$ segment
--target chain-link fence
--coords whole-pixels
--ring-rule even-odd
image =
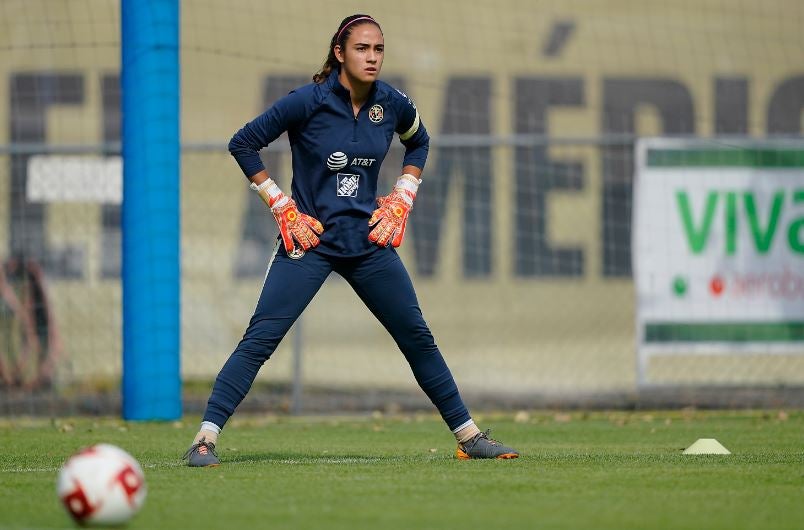
[[[724,1],[662,3],[618,0],[591,5],[587,2],[521,3],[407,3],[404,8],[379,5],[373,14],[383,26],[387,49],[383,78],[412,96],[434,141],[402,255],[413,278],[426,319],[461,388],[469,396],[495,396],[495,403],[629,405],[636,394],[637,295],[632,277],[632,221],[635,142],[640,136],[744,137],[801,136],[804,86],[802,7],[794,2],[739,3]],[[0,5],[0,72],[5,80],[0,93],[0,215],[0,295],[0,379],[3,414],[113,409],[121,371],[119,9],[114,1],[52,2],[19,0]],[[353,9],[319,1],[283,6],[243,0],[233,6],[193,0],[182,3],[182,341],[181,364],[191,407],[202,402],[215,375],[242,335],[256,301],[276,235],[273,221],[224,148],[230,134],[280,96],[307,81],[322,59],[333,30]],[[384,407],[390,402],[423,403],[402,354],[345,282],[332,276],[257,379],[273,407]],[[724,388],[754,397],[758,389],[785,388],[784,399],[795,399],[804,380],[804,338],[791,337],[801,348],[770,356],[761,347],[715,356],[686,355],[654,358],[646,369],[652,382],[676,388],[717,388],[703,400],[714,404]],[[291,161],[284,136],[262,154],[270,171],[287,188]],[[400,167],[401,149],[395,144],[384,162],[379,190],[389,189]],[[291,401],[291,382],[304,384],[303,401]],[[788,204],[800,218],[800,202]],[[791,176],[804,189],[804,176]]]

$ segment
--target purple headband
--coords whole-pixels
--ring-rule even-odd
[[[369,16],[365,16],[363,17],[359,17],[350,21],[344,25],[338,33],[335,40],[336,44],[339,40],[341,35],[345,29],[356,22],[363,21],[369,21],[379,26],[373,18]]]

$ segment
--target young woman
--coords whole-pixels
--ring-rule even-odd
[[[242,339],[217,376],[198,435],[185,455],[190,466],[212,466],[220,464],[214,449],[221,429],[248,392],[257,372],[333,270],[343,276],[391,335],[406,358],[419,385],[434,404],[458,441],[458,458],[517,458],[517,451],[491,439],[474,424],[462,400],[452,376],[422,316],[410,278],[395,249],[402,243],[408,216],[415,199],[430,140],[413,102],[403,93],[377,79],[383,63],[384,41],[380,26],[371,16],[359,14],[345,18],[332,38],[326,61],[311,83],[290,93],[235,134],[228,147],[255,190],[269,207],[279,226],[281,239],[270,262],[256,310]],[[257,153],[287,130],[291,147],[293,173],[292,198],[284,194],[268,175]],[[396,132],[406,149],[401,174],[389,196],[376,197],[379,168]]]

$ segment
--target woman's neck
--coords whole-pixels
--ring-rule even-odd
[[[363,83],[348,75],[344,69],[342,69],[339,75],[339,81],[349,92],[353,106],[360,108],[367,99],[373,83]]]

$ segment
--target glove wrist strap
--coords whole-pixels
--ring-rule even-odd
[[[421,180],[410,174],[403,174],[398,179],[394,187],[395,190],[399,190],[405,199],[410,199],[409,202],[412,206],[413,200],[416,196],[418,188],[421,182]]]
[[[252,182],[249,187],[258,193],[263,200],[270,208],[281,207],[288,202],[288,198],[283,193],[272,179],[269,178],[258,185]]]

